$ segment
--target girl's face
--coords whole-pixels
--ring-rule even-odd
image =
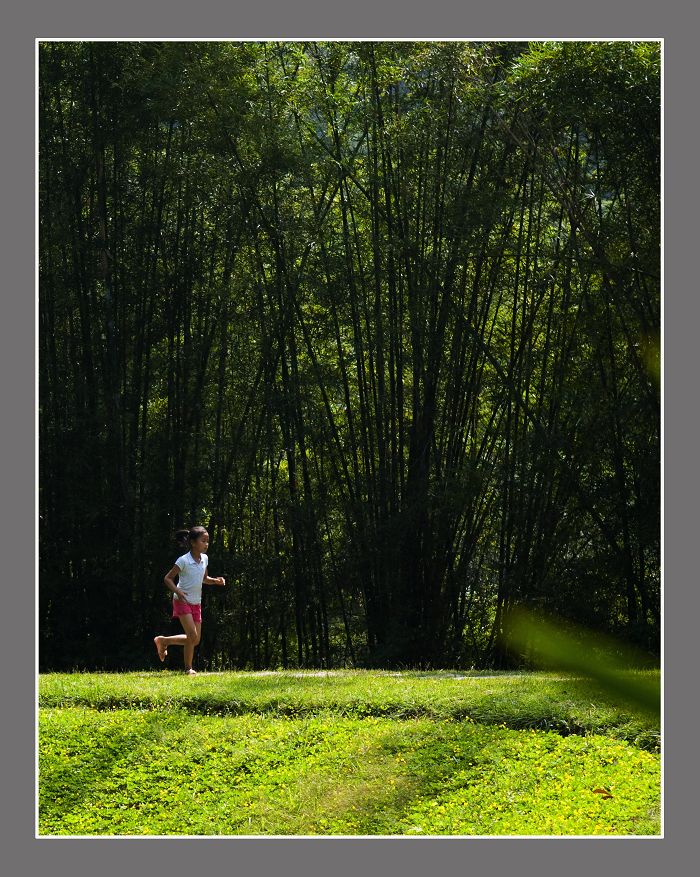
[[[191,540],[191,550],[197,554],[207,553],[209,542],[209,536],[206,532],[201,534],[195,539]]]

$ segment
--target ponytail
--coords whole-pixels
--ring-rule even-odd
[[[203,526],[195,526],[188,529],[181,529],[175,532],[175,541],[178,549],[187,550],[190,548],[191,541],[197,538],[207,531]]]
[[[175,534],[175,540],[177,548],[184,550],[188,549],[190,541],[189,530],[185,529],[180,529]]]

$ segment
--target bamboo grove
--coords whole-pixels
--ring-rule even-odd
[[[620,636],[655,653],[660,629],[660,46],[649,42],[42,42],[39,47],[39,363],[40,665],[44,668],[150,666],[153,634],[170,615],[162,578],[177,554],[171,536],[178,526],[202,523],[210,530],[210,573],[227,576],[227,589],[206,589],[200,663],[212,668],[505,666],[520,659],[509,647],[509,614],[522,604]]]

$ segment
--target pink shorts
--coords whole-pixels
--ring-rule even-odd
[[[202,618],[201,613],[201,604],[191,604],[178,599],[173,599],[173,610],[172,617],[175,618],[185,615],[191,614],[195,623],[201,623]]]

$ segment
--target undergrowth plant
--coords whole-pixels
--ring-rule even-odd
[[[657,730],[622,713],[568,697],[567,680],[544,674],[480,678],[454,674],[339,673],[330,675],[294,674],[220,674],[187,679],[167,673],[119,675],[77,674],[40,677],[39,746],[39,834],[45,835],[646,835],[659,833],[660,758],[651,743]]]

